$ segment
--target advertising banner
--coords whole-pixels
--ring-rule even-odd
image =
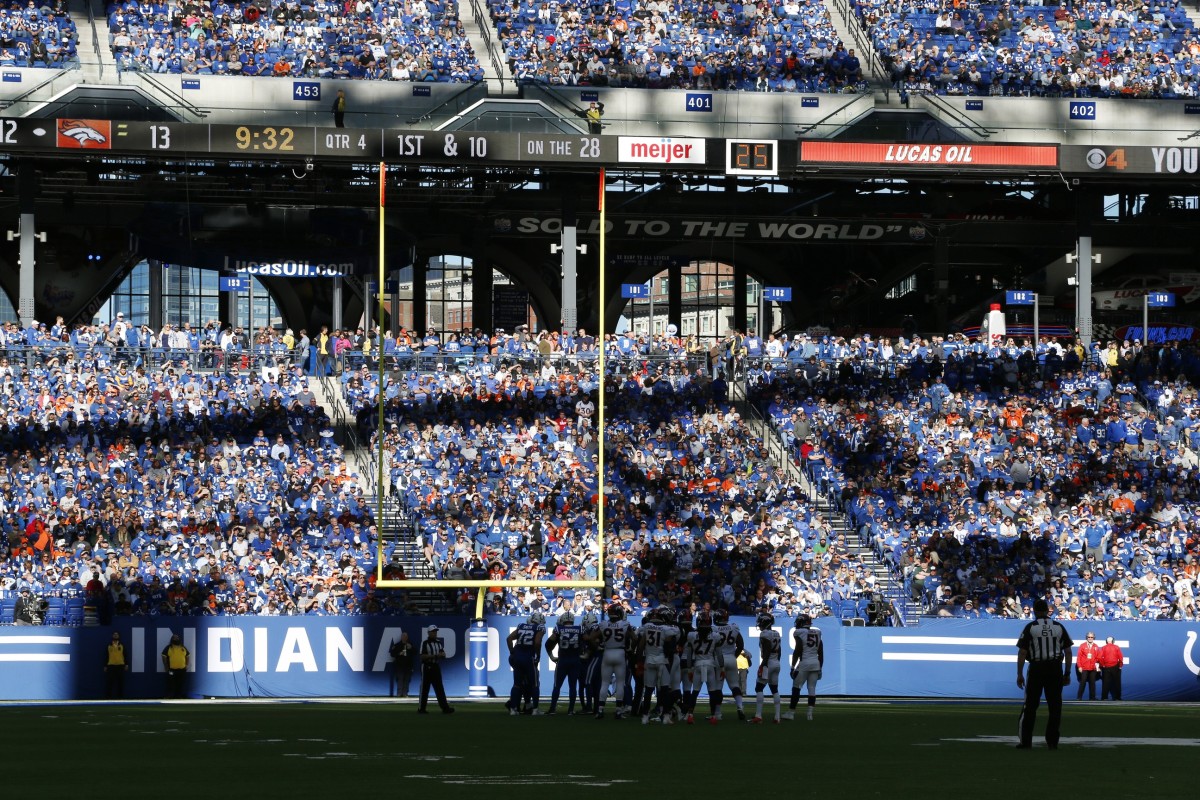
[[[970,168],[1005,166],[1040,167],[1056,168],[1058,163],[1058,145],[905,144],[869,143],[855,143],[824,141],[802,141],[800,145],[799,163],[804,164],[838,164],[886,167],[895,166],[961,167]]]
[[[103,697],[103,656],[113,628],[121,633],[131,659],[126,697],[163,697],[167,688],[160,653],[176,632],[193,655],[185,691],[192,697],[387,697],[391,679],[389,645],[405,631],[415,643],[426,638],[429,625],[437,625],[448,656],[442,671],[450,696],[507,696],[513,683],[504,640],[523,618],[489,617],[485,626],[470,628],[465,617],[229,617],[197,618],[138,617],[121,619],[115,626],[74,628],[10,627],[0,629],[0,700],[89,699]],[[913,628],[850,628],[831,618],[815,621],[824,634],[825,666],[818,690],[821,695],[947,698],[1021,698],[1015,683],[1016,641],[1023,622],[988,620],[935,620]],[[1200,702],[1200,671],[1195,650],[1200,624],[1104,622],[1065,623],[1077,643],[1091,630],[1101,639],[1112,635],[1124,652],[1123,694],[1124,700]],[[791,620],[781,619],[777,628],[783,635],[781,691],[791,692],[786,667],[792,651]],[[757,664],[759,632],[752,617],[734,618]],[[540,663],[543,704],[553,685],[553,664],[544,656]],[[419,675],[414,675],[410,695],[419,689]]]

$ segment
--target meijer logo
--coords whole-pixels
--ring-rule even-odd
[[[620,137],[618,160],[623,163],[692,164],[704,164],[706,160],[705,140],[699,139],[662,137]]]

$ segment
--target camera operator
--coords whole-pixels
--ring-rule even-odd
[[[42,624],[44,610],[47,604],[43,600],[32,593],[29,587],[22,587],[14,612],[14,625],[23,626],[38,625]]]

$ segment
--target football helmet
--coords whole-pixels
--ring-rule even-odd
[[[607,610],[607,614],[610,621],[620,621],[625,619],[626,615],[624,607],[618,603],[612,603]]]
[[[806,613],[800,613],[795,620],[795,628],[809,628],[812,624],[812,619],[810,615]]]
[[[532,624],[536,625],[541,626],[545,624],[545,618],[543,613],[539,611],[534,611],[530,616],[529,620]]]
[[[557,625],[561,626],[566,625],[573,625],[575,620],[573,612],[569,610],[565,610],[558,616]]]
[[[700,612],[696,617],[695,622],[696,630],[701,633],[711,631],[713,624],[713,618],[711,614],[707,612]]]
[[[582,617],[582,626],[586,628],[594,626],[598,624],[598,617],[593,611],[586,611]]]
[[[659,621],[665,624],[675,624],[676,618],[676,612],[671,606],[660,606],[658,609],[658,617]]]
[[[774,626],[775,622],[775,616],[769,612],[764,610],[759,612],[756,621],[757,625],[760,630],[767,630]]]
[[[682,626],[691,626],[693,622],[693,614],[690,608],[685,608],[680,611],[678,618],[678,623]]]
[[[717,625],[724,625],[729,623],[729,614],[727,610],[723,609],[717,609],[713,615],[714,623]]]

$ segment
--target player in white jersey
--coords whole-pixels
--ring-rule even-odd
[[[820,629],[812,627],[812,618],[806,614],[802,614],[797,617],[793,634],[793,650],[790,661],[793,686],[790,702],[790,709],[782,719],[794,719],[794,712],[798,704],[801,685],[807,684],[808,697],[807,718],[812,720],[816,699],[816,683],[822,677],[823,665],[823,642]]]
[[[744,641],[737,624],[729,621],[728,611],[719,610],[714,613],[714,632],[717,638],[718,662],[735,704],[739,720],[746,721],[743,705],[742,691],[737,674],[737,657],[744,652]],[[717,720],[723,719],[719,706],[716,713]],[[747,661],[751,661],[749,653],[745,653]]]
[[[702,612],[696,616],[696,630],[687,634],[685,651],[689,661],[689,673],[687,677],[689,686],[685,702],[686,718],[689,725],[694,723],[694,711],[701,684],[705,687],[708,693],[711,714],[708,719],[711,725],[717,724],[722,695],[723,684],[718,663],[717,637],[714,633],[712,616],[707,612]]]
[[[630,624],[626,619],[624,608],[615,602],[608,608],[608,618],[600,622],[597,630],[599,642],[602,652],[600,672],[600,689],[597,698],[596,718],[602,718],[607,686],[610,679],[614,680],[614,692],[617,708],[615,715],[619,719],[625,715],[624,698],[626,681],[627,649],[632,643],[634,632]]]
[[[760,665],[758,670],[755,690],[756,694],[756,714],[749,722],[759,724],[763,723],[762,710],[765,687],[769,687],[772,693],[774,704],[774,721],[777,725],[781,720],[780,708],[781,700],[778,687],[781,655],[781,635],[773,629],[775,618],[770,612],[764,611],[759,613],[756,621],[760,632]]]
[[[674,625],[674,613],[661,606],[649,615],[639,632],[640,642],[644,658],[643,683],[645,689],[640,711],[643,724],[648,724],[650,717],[651,691],[657,691],[659,711],[664,721],[671,719],[666,714],[670,709],[670,662],[673,658],[679,629]]]

